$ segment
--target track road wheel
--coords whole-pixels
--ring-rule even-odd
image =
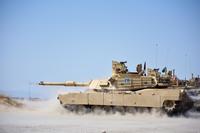
[[[168,101],[164,101],[163,106],[164,111],[168,113],[166,114],[173,115],[171,114],[175,113],[176,107],[176,102],[174,101],[166,100]]]

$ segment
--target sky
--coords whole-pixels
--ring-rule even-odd
[[[0,93],[6,93],[13,96],[49,97],[55,94],[59,90],[71,90],[76,88],[52,87],[41,87],[34,84],[40,81],[64,81],[68,80],[83,81],[107,77],[111,76],[111,60],[128,61],[128,66],[130,71],[135,71],[135,66],[139,63],[147,62],[147,67],[155,68],[162,68],[166,66],[170,69],[175,69],[177,76],[183,79],[186,77],[188,80],[193,72],[196,76],[200,74],[200,63],[199,59],[200,41],[200,1],[196,0],[106,0],[86,1],[78,0],[17,0],[0,0]]]

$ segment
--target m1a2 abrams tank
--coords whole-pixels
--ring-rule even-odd
[[[120,108],[121,111],[126,111],[134,107],[161,108],[169,114],[171,114],[179,112],[183,112],[191,108],[193,103],[189,98],[185,92],[183,87],[179,87],[176,83],[175,75],[171,71],[167,71],[167,68],[163,69],[163,74],[158,71],[158,69],[149,69],[146,75],[146,63],[144,64],[144,68],[142,68],[142,64],[137,65],[136,72],[129,72],[126,65],[126,62],[122,62],[112,61],[112,76],[106,79],[94,80],[87,82],[80,83],[75,81],[57,82],[47,82],[41,81],[38,85],[60,86],[75,87],[84,87],[89,88],[84,92],[73,92],[65,94],[59,94],[58,98],[61,104],[65,107],[69,108],[73,110],[71,107],[85,107],[89,109],[92,109],[96,107],[106,109],[104,110],[109,110],[113,108]]]

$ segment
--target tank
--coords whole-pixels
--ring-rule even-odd
[[[200,79],[199,75],[196,77],[194,77],[193,73],[191,79],[185,81],[186,85],[188,89],[196,89],[200,88]]]
[[[59,82],[47,82],[41,81],[38,85],[49,86],[55,86],[78,87],[87,87],[86,91],[82,92],[70,92],[66,94],[59,94],[57,98],[62,106],[67,108],[73,111],[80,107],[84,107],[90,110],[96,108],[101,108],[106,110],[110,110],[118,108],[122,112],[128,111],[133,108],[160,108],[169,114],[181,113],[186,111],[192,107],[193,103],[185,91],[185,87],[178,84],[178,80],[175,75],[175,71],[168,71],[166,67],[160,73],[158,69],[152,69],[148,68],[146,71],[146,63],[142,64],[138,64],[135,72],[130,72],[127,67],[125,62],[112,61],[112,73],[111,77],[103,79],[92,80],[87,82],[77,82],[73,81]]]

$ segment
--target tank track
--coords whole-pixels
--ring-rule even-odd
[[[67,105],[65,106],[64,106],[67,110],[74,113],[83,114],[91,113],[93,112],[99,114],[103,113],[110,114],[114,114],[118,113],[122,115],[125,115],[127,113],[133,113],[133,114],[137,112],[151,112],[152,108],[144,108],[132,107],[116,106],[105,106],[89,105]]]
[[[140,113],[151,113],[152,111],[153,110],[158,113],[162,114],[164,113],[168,115],[169,116],[171,116],[183,114],[190,108],[189,106],[187,107],[181,105],[181,103],[177,103],[173,109],[169,110],[167,110],[163,108],[156,108],[138,107],[132,107],[114,106],[100,106],[92,105],[94,106],[88,105],[68,105],[64,106],[67,110],[73,113],[80,114],[86,114],[90,113],[101,114],[114,114],[119,113],[117,114],[125,115],[127,113],[131,114]]]

